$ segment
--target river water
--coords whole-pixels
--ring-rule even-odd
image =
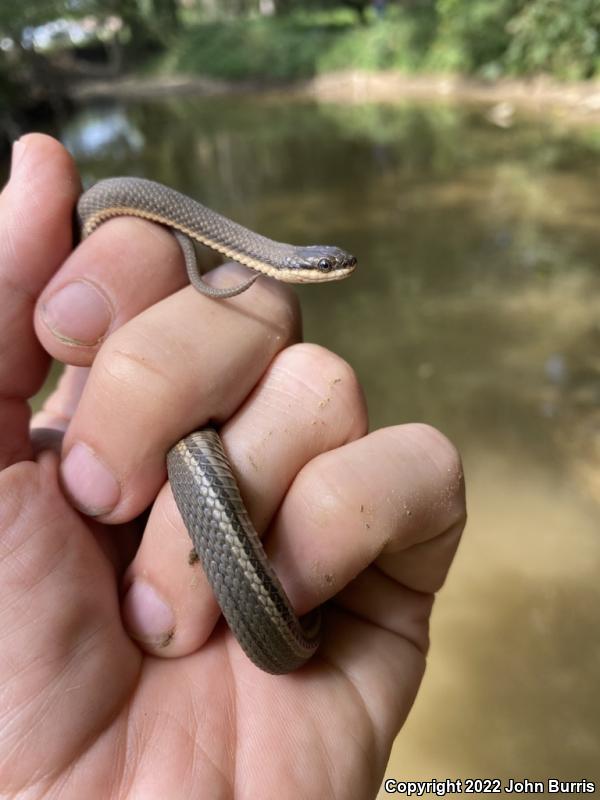
[[[138,174],[170,184],[254,229],[283,241],[336,243],[358,255],[360,270],[346,283],[301,289],[306,337],[341,353],[354,367],[365,386],[373,427],[419,419],[436,425],[457,443],[465,460],[470,516],[463,544],[433,613],[431,654],[423,687],[406,727],[397,740],[386,775],[400,779],[467,777],[600,779],[600,622],[600,512],[600,129],[570,127],[561,119],[517,117],[505,128],[492,121],[485,109],[435,106],[313,104],[268,98],[174,99],[83,107],[58,133],[78,160],[85,183],[113,174]]]

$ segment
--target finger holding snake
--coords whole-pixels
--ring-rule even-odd
[[[353,370],[341,359],[325,349],[312,345],[302,344],[287,348],[277,355],[249,397],[221,428],[221,435],[251,520],[258,533],[268,542],[272,522],[298,472],[316,456],[365,435],[367,419],[363,395]],[[140,547],[125,579],[124,621],[130,631],[147,651],[167,657],[183,655],[192,652],[205,643],[217,622],[219,610],[212,591],[199,564],[190,559],[190,539],[174,500],[170,486],[166,484],[153,506]],[[299,563],[291,603],[299,615],[311,611],[332,593],[317,571],[305,571]],[[326,544],[327,536],[306,542],[298,557],[305,563],[315,563]],[[350,555],[350,548],[342,548],[337,556],[341,565]],[[283,589],[292,585],[293,577],[287,574]]]
[[[256,664],[269,672],[282,673],[299,667],[314,654],[320,640],[320,613],[313,614],[310,620],[299,620],[266,556],[243,501],[218,433],[202,420],[201,429],[179,439],[168,453],[167,468],[176,503],[224,616],[243,649]],[[292,245],[268,239],[234,222],[179,192],[151,181],[135,178],[116,178],[99,182],[80,197],[77,208],[82,237],[87,237],[111,219],[124,216],[147,220],[165,226],[174,236],[183,254],[188,279],[196,291],[212,300],[230,299],[248,290],[262,274],[287,283],[318,283],[347,277],[356,267],[356,258],[338,247],[319,245]],[[89,514],[112,522],[120,522],[119,509],[110,517],[123,498],[121,483],[96,449],[79,440],[69,449],[69,430],[64,445],[66,456],[62,466],[63,485],[77,507]],[[193,241],[251,268],[252,276],[232,287],[218,288],[207,283],[199,271]],[[49,314],[56,305],[56,296],[41,308],[47,326],[56,335],[61,329]],[[138,476],[156,469],[156,463],[139,449]],[[78,337],[59,335],[65,344],[82,344]],[[131,354],[116,349],[111,362],[123,355],[131,362]],[[162,388],[154,381],[153,388],[160,392]],[[131,511],[125,498],[125,514]],[[191,410],[182,417],[192,419]],[[208,419],[219,422],[218,415]],[[87,294],[91,284],[85,284]]]
[[[92,360],[90,373],[64,438],[62,472],[63,485],[76,506],[86,514],[113,523],[131,519],[149,506],[166,477],[165,455],[176,440],[210,420],[223,421],[233,413],[255,385],[275,354],[298,336],[298,319],[295,304],[289,301],[289,290],[266,282],[254,287],[252,296],[242,295],[225,303],[213,302],[188,287],[154,304],[110,335]],[[52,355],[70,349],[57,339]],[[172,320],[185,320],[185,324],[174,324]]]
[[[173,237],[163,228],[135,218],[118,218],[103,226],[96,235],[80,243],[69,256],[47,284],[37,303],[35,320],[37,337],[57,359],[68,363],[88,366],[93,356],[110,334],[145,309],[187,284],[179,249]]]
[[[183,439],[180,423],[185,420],[192,429],[227,418],[252,388],[252,381],[237,380],[234,385],[223,383],[224,394],[213,390],[220,382],[208,380],[209,390],[193,405],[186,401],[204,371],[187,365],[205,362],[207,372],[216,374],[227,353],[239,374],[262,335],[248,331],[240,347],[226,337],[199,362],[194,360],[194,342],[168,326],[161,340],[158,309],[168,308],[167,316],[174,317],[172,302],[184,303],[190,292],[182,291],[152,306],[111,337],[99,351],[74,420],[67,431],[62,476],[66,490],[80,509],[105,521],[120,522],[146,507],[155,493],[168,439],[180,440],[168,455],[169,477],[175,500],[223,613],[240,644],[255,663],[270,672],[284,672],[298,667],[314,654],[319,641],[318,617],[311,624],[301,623],[265,555],[242,500],[218,435],[207,429]],[[195,290],[213,300],[233,297],[247,290],[261,273],[288,282],[318,282],[346,277],[356,266],[354,257],[335,247],[314,246],[304,247],[276,243],[240,226],[169,188],[143,180],[127,178],[104,181],[84,194],[78,206],[83,236],[87,236],[113,217],[133,216],[168,226],[182,249],[188,278]],[[153,408],[165,408],[175,385],[174,414],[166,424],[145,425],[143,411],[118,441],[141,440],[142,430],[155,432],[132,451],[129,482],[115,474],[114,455],[105,460],[103,437],[97,434],[95,445],[78,436],[78,420],[85,419],[86,399],[95,395],[119,399],[121,385],[125,387],[125,406],[143,407],[144,398],[130,389],[142,386],[158,399]],[[142,639],[161,647],[171,643],[175,635],[175,616],[147,581],[136,580],[129,591],[125,614]],[[230,288],[214,288],[198,273],[192,239],[250,267],[257,274]],[[185,626],[181,626],[173,654],[187,653],[206,637],[201,625],[186,640]],[[51,300],[40,305],[46,326],[63,344],[82,346],[81,337],[56,335],[61,327],[49,323],[48,310],[57,305]],[[196,328],[202,341],[210,341],[210,331],[201,328],[220,314],[209,306]],[[225,323],[231,309],[226,307],[220,329],[240,335],[240,330]],[[253,321],[267,322],[268,308],[262,320],[260,305],[253,302]],[[260,350],[263,370],[268,363],[269,348]],[[140,488],[151,487],[146,502]],[[118,417],[128,421],[133,415],[123,412]],[[153,340],[159,345],[144,355]],[[108,376],[108,391],[101,389]],[[191,304],[182,317],[190,316]],[[331,596],[324,591],[320,600]]]
[[[139,794],[153,796],[313,797],[350,795],[366,800],[377,793],[393,737],[408,713],[423,671],[432,593],[442,583],[465,518],[459,457],[445,438],[425,426],[399,426],[360,436],[364,407],[350,368],[320,348],[295,346],[278,351],[246,399],[238,400],[223,427],[226,445],[257,528],[266,527],[267,553],[299,611],[335,594],[325,612],[325,633],[320,651],[304,670],[275,678],[260,671],[247,659],[224,625],[218,625],[210,639],[187,657],[148,659],[123,630],[117,571],[93,541],[98,528],[119,545],[125,526],[103,525],[73,512],[57,482],[58,456],[46,450],[29,462],[29,441],[14,447],[23,415],[2,430],[13,464],[2,471],[2,682],[6,724],[2,728],[2,787],[8,794],[62,791],[67,797],[95,796],[106,789],[113,798]],[[70,214],[77,182],[74,167],[57,142],[34,135],[20,145],[22,154],[2,199],[4,302],[7,335],[1,358],[6,412],[16,409],[43,379],[43,352],[35,344],[31,322],[34,301],[66,255],[70,241]],[[87,392],[86,369],[70,368],[40,419],[68,431]],[[151,522],[129,577],[173,565]],[[101,352],[116,334],[128,337],[141,318],[140,338],[153,359],[147,314],[162,304],[160,297],[100,345]],[[171,329],[189,324],[178,302],[186,290],[172,295],[171,315],[152,317]],[[184,557],[189,547],[183,528],[162,527],[163,540],[180,541]],[[288,483],[292,481],[273,517],[273,498],[265,484]],[[199,566],[184,565],[184,579],[169,601],[182,597],[190,577],[198,582]],[[310,422],[299,437],[294,418],[312,410],[316,416],[297,422]],[[242,296],[226,302],[232,316],[242,313]],[[156,430],[138,430],[141,446],[157,437]],[[174,608],[178,629],[185,625],[185,604]],[[84,351],[57,338],[54,345],[73,354]],[[151,405],[162,398],[142,390],[144,404]],[[115,414],[102,419],[109,440]],[[311,382],[319,371],[330,376],[324,385]],[[110,401],[99,392],[94,400],[99,410]],[[167,406],[159,424],[170,424]],[[207,598],[205,613],[217,613]]]
[[[63,482],[80,509],[103,520],[126,521],[148,505],[165,479],[164,461],[167,449],[191,427],[202,426],[209,418],[230,417],[263,373],[274,353],[297,335],[297,309],[283,285],[260,282],[251,295],[242,295],[224,304],[202,298],[187,288],[152,306],[111,335],[96,355],[80,397],[70,397],[82,388],[68,383],[48,402],[49,410],[61,408],[70,419],[64,444]],[[352,370],[340,359],[320,348],[306,346],[284,350],[267,369],[267,374],[236,414],[238,435],[224,431],[251,516],[261,532],[267,526],[299,469],[317,454],[364,434],[366,419],[363,397]],[[218,615],[213,595],[198,569],[192,574],[187,561],[191,543],[168,491],[164,491],[156,502],[140,550],[127,579],[127,589],[136,577],[144,579],[131,589],[125,604],[125,616],[139,641],[167,656],[190,652],[204,642]],[[262,460],[270,469],[255,472],[262,441]],[[165,630],[165,604],[172,612]],[[178,319],[190,319],[187,326],[173,325]],[[157,597],[149,597],[149,584]],[[74,450],[75,464],[68,457]],[[111,512],[106,504],[116,502]],[[114,479],[103,476],[106,469]]]
[[[38,301],[35,318],[36,332],[41,342],[58,360],[87,367],[93,356],[110,334],[141,312],[189,283],[183,266],[181,249],[173,235],[164,227],[139,218],[118,217],[101,226],[94,234],[80,243],[49,281]],[[219,286],[226,286],[249,277],[250,271],[239,265],[231,263],[213,270],[205,280]],[[286,295],[285,286],[279,285],[280,295]],[[288,291],[289,302],[296,302]]]

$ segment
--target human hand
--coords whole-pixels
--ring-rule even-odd
[[[167,231],[140,220],[118,219],[106,224],[71,254],[71,215],[80,185],[67,151],[50,138],[32,134],[17,145],[11,178],[0,198],[0,308],[3,336],[0,352],[0,460],[0,683],[3,703],[0,730],[0,794],[13,797],[108,798],[371,798],[377,792],[392,742],[412,704],[423,673],[433,593],[442,585],[465,521],[461,462],[444,436],[424,425],[403,425],[366,434],[367,418],[362,392],[348,364],[317,346],[298,344],[300,323],[297,305],[286,286],[260,279],[251,291],[224,303],[202,297],[186,285],[178,247]],[[247,659],[224,625],[199,565],[187,564],[191,545],[165,481],[165,454],[174,441],[216,418],[250,514],[296,610],[302,614],[326,601],[324,641],[317,655],[300,672],[274,677],[261,672]],[[39,389],[48,365],[47,352],[70,366],[29,433],[27,399]],[[235,283],[238,268],[229,264],[211,274],[215,283]],[[56,438],[39,428],[65,431],[60,461]],[[147,521],[136,517],[151,506]]]

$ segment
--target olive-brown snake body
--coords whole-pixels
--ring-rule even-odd
[[[320,636],[320,614],[316,612],[299,621],[272,568],[245,508],[219,436],[211,427],[189,434],[168,452],[167,466],[170,483],[178,507],[208,579],[230,628],[249,658],[261,669],[276,674],[288,672],[302,665],[317,649]],[[214,298],[231,297],[247,289],[261,273],[285,282],[310,283],[341,279],[350,274],[356,266],[356,259],[338,248],[326,246],[299,247],[270,240],[237,224],[186,196],[160,184],[137,178],[113,178],[99,182],[81,196],[77,206],[82,236],[87,236],[106,220],[120,216],[138,216],[166,226],[173,232],[182,249],[190,281],[198,291]],[[194,250],[191,239],[255,270],[256,275],[233,289],[215,289],[204,283],[197,268]]]

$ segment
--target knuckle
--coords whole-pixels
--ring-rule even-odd
[[[254,316],[262,321],[269,330],[271,339],[276,341],[279,349],[301,338],[302,325],[300,304],[296,292],[286,283],[261,277],[254,285],[250,292],[243,292],[237,299],[241,307],[251,310]],[[210,274],[217,277],[216,286],[232,285],[247,280],[250,271],[234,262],[227,262],[213,269]],[[223,283],[223,277],[227,275],[227,282]]]
[[[118,332],[103,345],[98,354],[95,364],[103,382],[107,383],[110,391],[114,390],[125,396],[133,398],[134,402],[142,395],[145,399],[149,396],[161,398],[167,395],[172,378],[169,373],[169,359],[161,359],[155,348],[150,352],[147,342],[140,342],[137,337],[123,336]]]
[[[5,538],[7,532],[20,518],[28,505],[23,500],[31,498],[23,496],[28,488],[37,484],[37,474],[36,465],[32,462],[21,462],[3,470],[0,479],[0,530]]]
[[[460,454],[457,448],[454,444],[446,435],[436,428],[426,423],[413,423],[409,426],[423,441],[424,445],[434,450],[436,459],[446,470],[456,474],[462,471],[462,462]]]
[[[300,471],[294,482],[294,489],[303,500],[303,506],[310,525],[320,528],[327,528],[336,524],[350,505],[352,498],[349,494],[351,484],[340,479],[339,475],[336,469],[336,458],[334,450],[321,454],[312,459],[306,467]]]
[[[336,354],[318,345],[302,343],[289,347],[278,356],[278,366],[289,374],[293,375],[295,380],[303,386],[308,393],[318,398],[318,408],[322,411],[330,408],[333,413],[344,419],[349,427],[348,435],[351,437],[365,433],[367,422],[366,404],[363,391],[355,371],[348,362]]]
[[[300,305],[298,297],[294,290],[289,286],[281,282],[270,281],[271,285],[266,288],[272,298],[270,306],[274,325],[285,344],[296,341],[301,337],[302,326]]]
[[[421,451],[427,453],[430,463],[436,468],[439,478],[440,492],[443,503],[450,513],[453,524],[466,520],[466,508],[463,466],[461,457],[457,448],[449,438],[435,427],[425,423],[414,423],[403,428],[408,428],[411,437]]]

